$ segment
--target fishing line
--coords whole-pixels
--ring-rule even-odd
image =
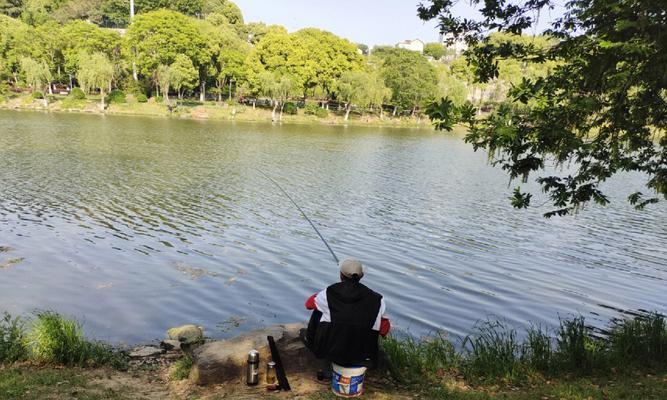
[[[336,263],[339,263],[339,260],[335,253],[326,240],[311,220],[304,211],[297,203],[289,194],[286,190],[281,187],[280,184],[268,175],[258,168],[254,168],[259,172],[276,186],[292,203],[301,213],[303,216],[309,223],[315,231],[319,237],[325,245],[333,257]]]

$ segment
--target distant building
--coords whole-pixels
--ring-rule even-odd
[[[439,42],[445,46],[445,48],[451,52],[453,52],[457,55],[459,55],[468,49],[468,46],[465,41],[460,38],[458,39],[454,39],[452,34],[442,35],[441,33]],[[453,44],[448,42],[453,39]]]
[[[417,51],[415,52],[423,53],[425,44],[424,42],[418,39],[413,39],[415,40],[406,40],[401,42],[396,45],[396,47],[412,51]]]

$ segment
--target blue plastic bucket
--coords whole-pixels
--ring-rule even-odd
[[[332,362],[332,391],[336,396],[349,398],[358,397],[363,394],[363,387],[365,375],[367,369],[364,367],[354,367],[348,368],[342,367]]]

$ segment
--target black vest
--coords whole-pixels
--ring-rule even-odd
[[[318,358],[324,358],[342,366],[350,366],[357,365],[369,359],[375,364],[377,360],[379,332],[372,329],[379,315],[382,296],[359,282],[350,280],[331,285],[326,290],[327,300],[331,321],[322,321],[322,312],[317,310],[313,312],[308,328],[307,340],[309,347]]]

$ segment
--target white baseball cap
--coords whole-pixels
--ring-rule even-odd
[[[361,262],[355,259],[347,259],[339,262],[339,266],[341,274],[349,278],[354,278],[355,274],[359,278],[363,277],[364,273],[363,266]]]

